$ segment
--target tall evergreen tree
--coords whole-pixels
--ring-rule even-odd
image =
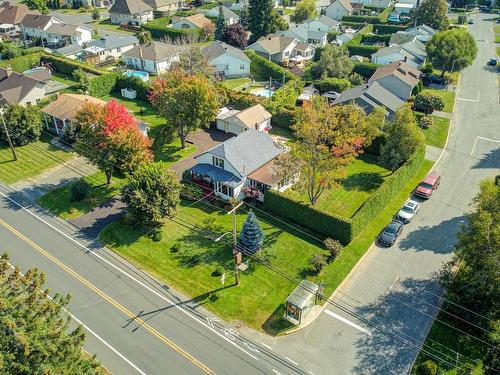
[[[252,33],[252,40],[256,40],[261,37],[269,34],[276,31],[276,20],[273,11],[272,0],[250,0],[248,10],[248,28]]]
[[[250,211],[247,216],[246,220],[238,237],[237,244],[241,249],[242,253],[248,253],[255,254],[260,248],[263,242],[264,238],[264,233],[254,213]]]
[[[248,6],[246,2],[244,2],[241,9],[239,17],[239,23],[245,28],[247,28],[248,24]]]
[[[219,12],[218,16],[216,20],[215,39],[220,41],[222,37],[226,28],[224,15],[222,6],[219,6]]]

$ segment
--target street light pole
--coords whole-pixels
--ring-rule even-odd
[[[10,147],[13,155],[14,161],[17,161],[17,156],[9,133],[4,120],[3,111],[2,113],[0,109],[0,115],[5,133]]]

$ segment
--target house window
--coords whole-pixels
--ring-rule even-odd
[[[234,189],[231,187],[220,182],[216,182],[216,192],[222,194],[226,196],[233,197],[234,195]]]
[[[290,182],[290,178],[288,177],[286,177],[282,179],[278,184],[278,189],[280,189],[289,184]]]
[[[250,186],[258,188],[263,194],[269,187],[269,186],[257,181],[250,179]]]
[[[212,157],[213,161],[213,165],[219,168],[225,169],[224,168],[224,160],[215,156]]]
[[[240,64],[240,69],[243,70],[245,69],[245,65],[244,64]]]
[[[117,50],[118,53],[121,53],[121,47],[118,47]]]

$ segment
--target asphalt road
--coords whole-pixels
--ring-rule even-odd
[[[46,273],[46,286],[54,293],[71,294],[72,298],[69,309],[77,321],[85,325],[87,332],[87,351],[97,353],[98,359],[115,374],[197,374],[201,373],[218,374],[307,374],[306,370],[284,358],[260,343],[248,340],[211,315],[193,300],[184,297],[129,264],[99,244],[90,242],[76,231],[70,224],[48,215],[39,208],[20,201],[20,196],[0,185],[0,251],[9,253],[12,265],[19,265],[22,271],[35,266]]]
[[[496,72],[485,64],[495,53],[493,39],[491,15],[478,14],[473,17],[476,23],[468,28],[477,41],[479,52],[474,64],[463,72],[458,90],[458,95],[449,142],[435,169],[442,174],[441,186],[430,200],[422,203],[421,210],[412,223],[406,226],[403,235],[394,246],[388,249],[374,246],[365,258],[346,281],[333,300],[358,315],[372,322],[373,326],[333,306],[328,306],[318,319],[305,329],[287,337],[264,341],[279,352],[299,363],[303,363],[316,374],[406,374],[415,358],[436,313],[441,289],[431,278],[450,257],[456,234],[464,220],[464,214],[470,210],[470,202],[478,190],[478,183],[486,177],[500,174],[500,109]],[[441,358],[442,365],[451,367],[455,366],[455,359],[436,353]]]

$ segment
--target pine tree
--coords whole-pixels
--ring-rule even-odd
[[[264,237],[264,233],[254,213],[251,210],[248,215],[240,233],[238,237],[237,244],[241,249],[242,253],[248,253],[255,254],[260,248],[263,242]]]
[[[252,40],[256,40],[261,37],[269,34],[270,33],[275,32],[277,28],[275,15],[273,11],[272,0],[249,0],[248,17],[248,28],[252,33]]]
[[[246,2],[244,2],[241,9],[239,17],[239,23],[245,28],[247,28],[248,24],[248,6]]]
[[[219,6],[219,13],[216,22],[215,39],[217,40],[221,40],[225,30],[225,20],[222,6]]]

